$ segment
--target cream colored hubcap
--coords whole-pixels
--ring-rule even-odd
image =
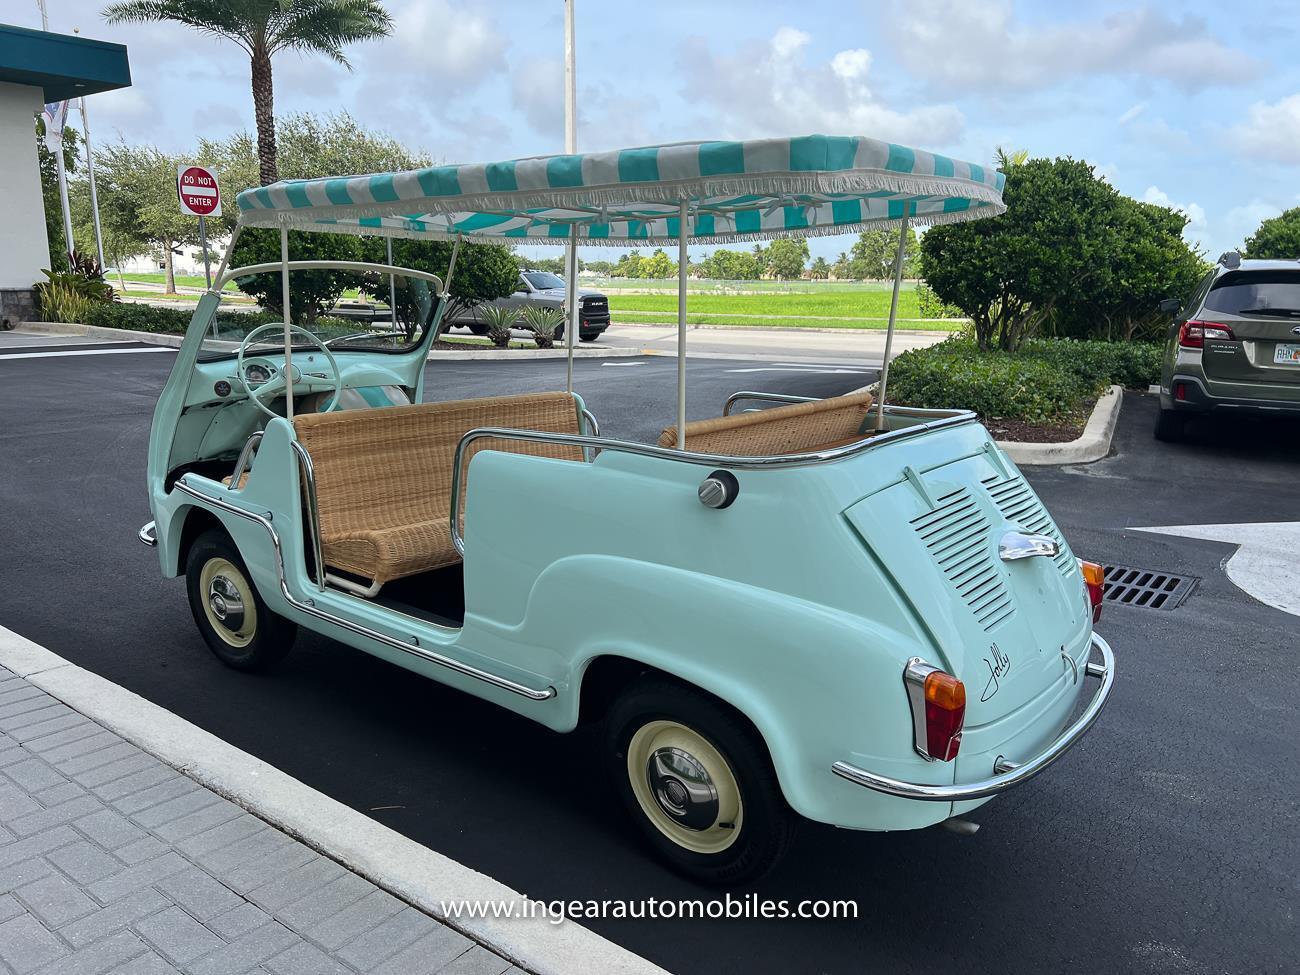
[[[200,590],[206,616],[214,631],[226,642],[237,649],[248,646],[256,632],[257,614],[251,586],[239,568],[226,559],[214,558],[205,563],[200,578]]]
[[[736,841],[743,824],[743,804],[735,775],[719,751],[695,731],[677,722],[658,720],[646,724],[633,735],[627,752],[627,771],[633,791],[643,812],[665,836],[684,849],[703,854],[715,854],[724,851]]]

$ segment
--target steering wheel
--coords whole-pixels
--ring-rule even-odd
[[[328,362],[333,377],[321,374],[303,373],[296,364],[293,368],[295,375],[286,380],[286,371],[290,366],[287,362],[272,378],[262,384],[250,385],[247,379],[244,363],[246,352],[260,334],[273,330],[282,334],[286,326],[282,323],[269,323],[258,327],[246,334],[239,347],[236,364],[237,377],[248,397],[258,408],[271,417],[278,416],[266,404],[266,400],[286,389],[290,381],[295,381],[305,375],[330,385],[334,392],[328,404],[321,412],[332,410],[343,390],[343,383],[338,363],[330,350],[316,335],[304,328],[293,325],[287,326],[290,332],[305,339],[319,350]],[[309,380],[309,386],[316,383]]]

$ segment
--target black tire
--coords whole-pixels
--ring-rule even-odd
[[[764,742],[742,718],[708,695],[688,685],[661,678],[648,678],[631,686],[612,706],[606,720],[605,753],[612,784],[642,835],[659,857],[675,870],[703,884],[729,887],[752,883],[770,871],[785,854],[799,817],[787,806]],[[661,773],[681,771],[691,765],[667,768],[649,759],[671,747],[690,755],[695,767],[712,773],[713,805],[706,798],[694,814],[703,817],[695,829],[680,825],[680,817],[691,816],[689,794],[677,777]],[[680,813],[671,811],[674,789],[676,797],[685,797]],[[651,767],[660,769],[659,790],[651,781]],[[702,821],[713,815],[708,827]]]
[[[1159,408],[1153,436],[1160,441],[1170,443],[1178,443],[1184,439],[1186,425],[1188,418],[1187,413]]]
[[[593,343],[599,338],[599,333],[595,334],[589,335],[579,335],[580,342]]]
[[[487,326],[476,322],[466,325],[474,335],[483,336],[487,334],[488,332]]]
[[[264,671],[278,664],[291,650],[297,631],[296,624],[271,612],[258,593],[234,544],[224,531],[213,528],[200,536],[191,547],[186,560],[187,589],[191,610],[197,626],[209,648],[226,665],[239,670]],[[241,622],[238,626],[225,626],[221,620]],[[251,602],[252,614],[247,611]]]

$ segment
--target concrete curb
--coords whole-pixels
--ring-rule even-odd
[[[572,921],[554,925],[544,918],[448,918],[442,904],[451,901],[518,901],[523,895],[487,876],[423,846],[310,787],[172,713],[0,626],[0,664],[78,711],[214,791],[369,880],[537,975],[669,975],[664,970]]]
[[[998,442],[998,446],[1018,465],[1052,465],[1090,463],[1103,458],[1109,453],[1122,402],[1123,386],[1112,385],[1100,396],[1080,438],[1064,443]]]
[[[68,323],[22,322],[19,326],[22,330],[57,335],[77,335],[92,338],[135,341],[174,348],[180,348],[183,336]],[[457,361],[487,359],[501,360],[530,359],[565,359],[568,351],[562,347],[551,349],[517,349],[499,350],[487,348],[463,351],[431,350],[428,356],[429,361]],[[630,347],[613,347],[583,348],[574,349],[575,358],[616,358],[640,356],[644,354],[641,349]]]

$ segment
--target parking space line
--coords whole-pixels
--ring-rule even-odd
[[[0,360],[45,358],[54,357],[68,357],[146,353],[176,352],[175,348],[152,346],[143,348],[117,348],[89,349],[65,351],[45,351],[24,353],[20,352],[0,354]]]

